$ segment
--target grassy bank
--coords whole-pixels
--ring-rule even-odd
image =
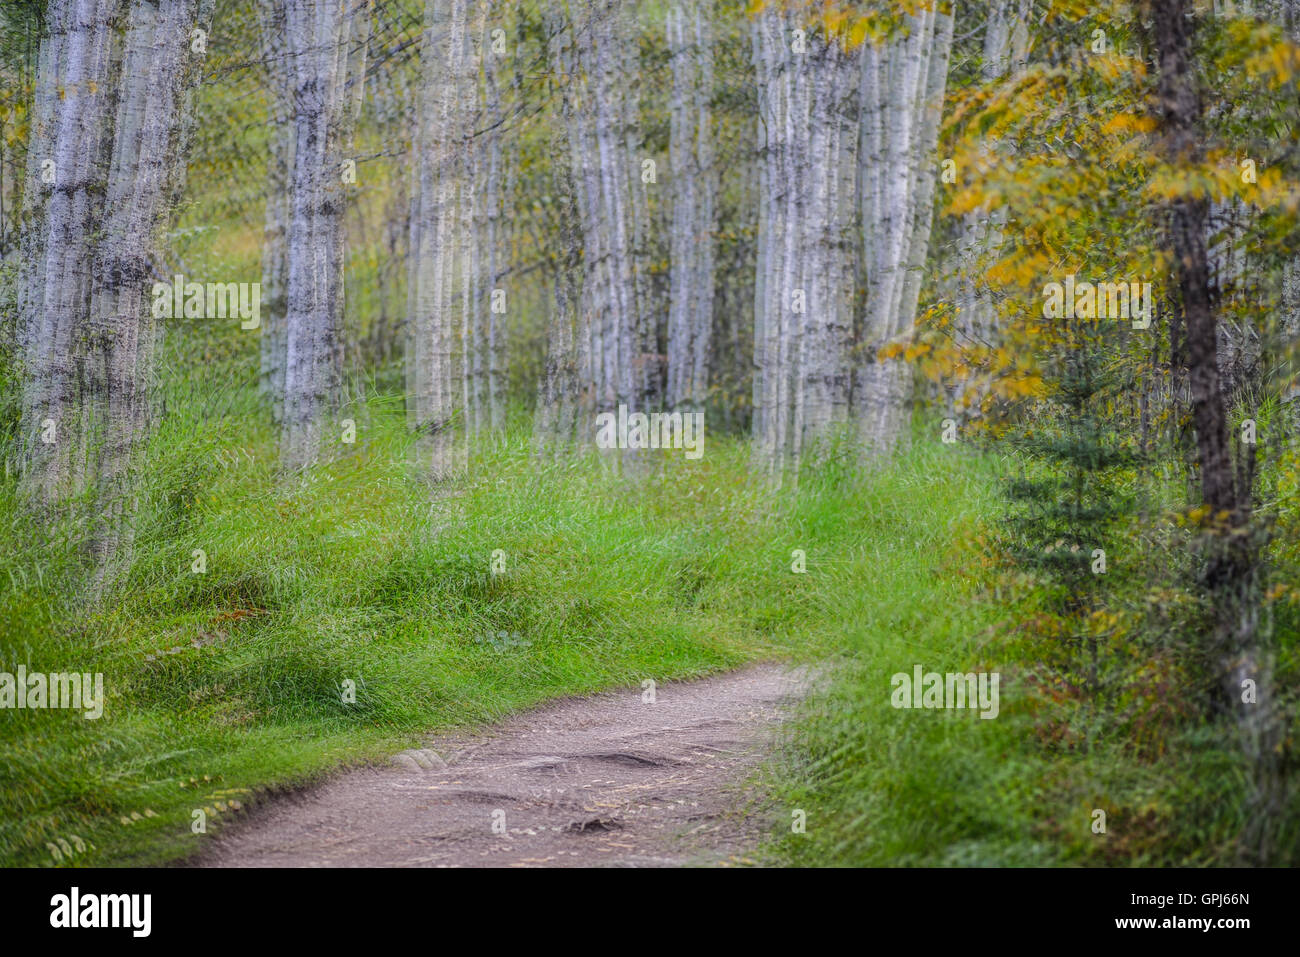
[[[627,485],[587,459],[542,466],[529,454],[524,433],[477,459],[470,479],[431,494],[407,473],[405,429],[399,417],[373,405],[336,461],[286,485],[275,473],[272,435],[247,436],[254,398],[232,393],[194,413],[176,405],[156,434],[143,484],[134,564],[122,586],[94,611],[82,604],[68,556],[35,541],[9,487],[4,492],[0,670],[103,672],[107,702],[98,721],[65,710],[0,710],[0,862],[11,865],[152,863],[184,857],[202,840],[191,832],[192,811],[206,808],[210,832],[268,792],[411,744],[422,731],[480,723],[555,696],[699,675],[762,658],[807,655],[836,642],[826,625],[841,601],[837,569],[855,549],[856,523],[818,505],[816,496],[772,500],[750,478],[747,447],[712,436],[702,461],[674,458],[653,481]],[[808,575],[789,571],[794,548],[808,552]],[[195,550],[203,550],[206,571],[194,573]]]
[[[0,863],[8,865],[145,864],[181,859],[202,845],[190,828],[194,809],[206,809],[209,833],[281,788],[408,746],[427,730],[476,725],[555,696],[696,676],[761,659],[823,661],[828,679],[790,727],[771,773],[771,862],[801,864],[1225,863],[1241,820],[1242,773],[1225,732],[1210,725],[1169,721],[1154,748],[1127,723],[1042,692],[1044,649],[1021,628],[1036,615],[1034,589],[1010,584],[985,545],[1004,461],[921,441],[889,467],[866,478],[832,462],[807,475],[797,493],[764,494],[750,474],[747,445],[711,434],[703,460],[673,457],[651,481],[626,484],[589,459],[542,465],[529,454],[525,431],[475,459],[470,478],[431,495],[407,470],[405,429],[397,414],[373,403],[337,460],[287,484],[275,472],[272,434],[247,435],[256,399],[234,392],[196,414],[177,404],[156,433],[144,482],[135,562],[121,588],[94,611],[82,604],[67,554],[36,542],[6,485],[0,505],[0,670],[103,672],[107,702],[98,721],[65,711],[0,710]],[[984,721],[972,712],[893,709],[889,676],[919,664],[929,671],[997,671],[1001,676],[999,717]],[[790,832],[795,808],[807,814],[806,834]],[[1095,809],[1107,811],[1107,834],[1092,833]],[[1283,679],[1295,672],[1289,648],[1278,665]],[[806,573],[792,572],[795,549],[806,553]],[[206,572],[192,572],[195,549],[205,552]]]
[[[1219,866],[1239,863],[1239,840],[1250,818],[1251,771],[1233,723],[1207,716],[1187,690],[1194,682],[1185,664],[1206,632],[1196,629],[1188,595],[1158,583],[1180,546],[1130,533],[1126,560],[1109,568],[1114,604],[1103,612],[1115,632],[1102,654],[1110,689],[1100,697],[1062,677],[1062,659],[1083,659],[1046,626],[1051,620],[1040,586],[1007,562],[998,547],[999,478],[1019,467],[1008,458],[952,458],[934,447],[916,450],[864,489],[824,487],[818,508],[858,524],[858,542],[838,567],[840,605],[824,627],[843,642],[832,654],[831,679],[808,702],[789,730],[770,785],[777,798],[768,860],[779,864],[873,866]],[[1294,589],[1278,584],[1260,617],[1275,649],[1272,704],[1282,729],[1275,753],[1281,800],[1271,811],[1273,864],[1293,864],[1300,858],[1300,809],[1294,751],[1300,654]],[[983,720],[970,710],[907,710],[891,706],[891,675],[912,673],[917,664],[930,672],[998,672],[1001,704],[996,720]],[[1296,580],[1292,515],[1284,511],[1269,551],[1276,581]],[[793,811],[803,811],[804,832],[792,828]]]

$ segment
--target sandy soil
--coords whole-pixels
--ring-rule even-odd
[[[425,748],[396,754],[391,767],[348,771],[319,786],[272,801],[222,832],[193,863],[199,866],[670,866],[729,863],[741,859],[762,838],[764,816],[747,814],[754,797],[746,783],[791,700],[805,688],[806,676],[774,666],[759,666],[699,681],[658,685],[654,703],[643,702],[641,688],[561,701],[517,716],[484,732],[431,738]]]

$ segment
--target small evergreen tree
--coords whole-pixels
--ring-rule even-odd
[[[1011,556],[1018,565],[1040,579],[1046,590],[1048,609],[1057,615],[1070,648],[1064,659],[1067,672],[1074,674],[1078,657],[1072,646],[1086,642],[1087,685],[1095,698],[1100,688],[1099,636],[1088,620],[1105,605],[1107,560],[1115,553],[1115,529],[1122,519],[1133,512],[1135,499],[1123,476],[1140,461],[1133,437],[1123,435],[1108,421],[1107,406],[1116,386],[1104,334],[1074,319],[1067,333],[1068,348],[1057,352],[1059,358],[1050,364],[1049,394],[1011,443],[1021,461],[1021,473],[1005,485],[1010,504],[1005,518]]]

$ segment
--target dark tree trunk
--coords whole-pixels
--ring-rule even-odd
[[[1258,643],[1258,540],[1252,529],[1249,471],[1236,472],[1229,442],[1227,407],[1219,369],[1217,318],[1211,296],[1206,234],[1207,200],[1183,195],[1169,205],[1169,242],[1175,265],[1176,286],[1184,333],[1186,371],[1190,390],[1202,500],[1211,512],[1202,583],[1215,617],[1212,653],[1221,670],[1215,711],[1233,711],[1255,784],[1240,853],[1249,862],[1266,864],[1271,856],[1272,825],[1281,804],[1268,662]],[[1169,162],[1187,167],[1204,162],[1201,100],[1193,65],[1191,3],[1186,0],[1152,0],[1152,38],[1158,62],[1158,98],[1162,115],[1165,151]],[[1244,691],[1249,680],[1256,688],[1253,702]]]

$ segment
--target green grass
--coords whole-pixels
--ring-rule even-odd
[[[916,449],[865,486],[834,485],[803,506],[806,524],[820,528],[839,518],[857,526],[856,546],[845,551],[835,572],[838,607],[822,626],[837,639],[824,682],[789,725],[766,785],[775,798],[766,861],[805,866],[1217,866],[1233,864],[1248,816],[1249,773],[1231,725],[1205,718],[1170,692],[1170,674],[1186,647],[1153,651],[1150,637],[1127,637],[1111,652],[1110,674],[1125,677],[1124,694],[1097,709],[1080,689],[1054,695],[1047,661],[1062,654],[1029,626],[1041,612],[1042,589],[996,560],[982,540],[1004,507],[995,480],[1011,466],[993,457],[962,458],[935,446]],[[927,671],[1000,673],[1000,711],[996,720],[981,720],[974,711],[894,709],[890,676],[919,664]],[[1300,657],[1294,622],[1278,615],[1276,689],[1287,728],[1280,763],[1290,782],[1283,806],[1274,811],[1276,864],[1294,863],[1300,846],[1300,800],[1289,755],[1297,721],[1294,681]],[[1138,568],[1114,569],[1116,594],[1142,583]],[[1158,551],[1148,551],[1135,564],[1170,561]],[[1097,810],[1105,812],[1105,833],[1094,832]],[[803,811],[804,832],[791,827],[795,810]]]
[[[288,481],[276,474],[271,431],[248,438],[253,398],[233,393],[205,405],[175,405],[154,439],[142,485],[134,563],[125,581],[94,611],[81,604],[72,560],[34,541],[8,487],[0,507],[8,547],[0,561],[0,670],[103,672],[108,696],[103,718],[89,721],[70,711],[0,710],[0,862],[11,865],[155,863],[192,854],[201,839],[190,834],[191,811],[208,807],[212,832],[231,814],[216,802],[254,804],[260,795],[407,746],[428,730],[483,723],[555,696],[697,676],[756,660],[786,657],[827,640],[820,623],[835,602],[830,579],[790,574],[789,549],[806,547],[812,572],[844,550],[848,528],[768,496],[751,479],[745,445],[714,438],[698,463],[677,456],[649,481],[629,484],[587,458],[542,465],[529,452],[525,431],[475,459],[469,478],[432,492],[409,472],[405,431],[398,416],[378,402],[361,421],[357,445],[338,447],[335,461]],[[528,644],[500,649],[484,638],[502,630]],[[190,571],[195,548],[206,553],[206,573]],[[342,702],[343,681],[355,682],[356,704]],[[504,551],[505,572],[491,574],[492,554]]]
[[[40,543],[5,483],[0,499],[0,670],[103,672],[108,702],[99,721],[64,711],[0,710],[0,865],[158,864],[191,855],[205,839],[190,833],[192,811],[207,808],[210,833],[266,796],[411,745],[425,732],[481,724],[557,696],[698,676],[760,660],[814,661],[825,680],[790,725],[764,783],[772,835],[762,859],[791,864],[1005,864],[1224,863],[1241,822],[1242,772],[1216,728],[1194,724],[1170,733],[1159,755],[1143,754],[1118,722],[1086,722],[1076,701],[1046,702],[1033,689],[1042,653],[1017,627],[1035,611],[1035,591],[1004,592],[975,538],[998,511],[999,459],[922,441],[887,467],[864,475],[835,459],[806,473],[797,492],[766,493],[752,476],[747,443],[711,434],[703,460],[671,459],[648,481],[625,482],[588,457],[542,464],[529,452],[526,427],[474,459],[469,477],[432,491],[412,474],[398,408],[379,400],[358,411],[358,441],[321,467],[287,481],[274,468],[275,443],[250,391],[210,390],[204,404],[176,400],[155,434],[142,480],[135,559],[123,583],[94,609],[84,605],[69,552]],[[997,671],[1002,675],[1000,716],[891,708],[889,676],[919,664],[932,671]],[[1108,811],[1108,834],[1091,834],[1092,809]],[[807,833],[790,833],[793,809],[807,812]],[[494,647],[486,635],[518,635],[520,646]],[[191,573],[193,549],[206,552],[207,572]],[[794,549],[806,552],[807,573],[790,571]],[[341,700],[346,680],[356,683],[356,703]],[[505,572],[490,572],[497,549],[504,552]]]

